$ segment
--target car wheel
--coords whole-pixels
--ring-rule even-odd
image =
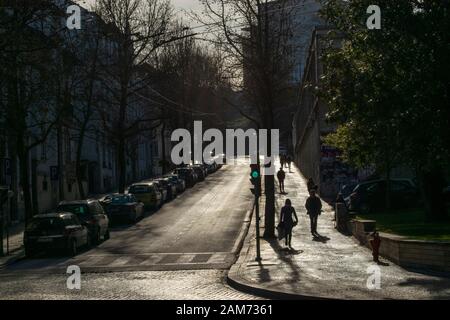
[[[72,256],[76,256],[77,252],[77,245],[76,240],[72,240],[69,245],[68,252],[69,256],[74,257]]]
[[[34,251],[29,248],[25,247],[24,251],[25,253],[25,257],[28,258],[32,258],[34,255],[35,254]]]
[[[93,239],[95,241],[93,241],[95,245],[99,244],[101,240],[100,232],[98,229],[98,232],[97,230]]]
[[[109,229],[108,229],[105,234],[104,236],[104,240],[106,240],[110,239],[110,233]]]

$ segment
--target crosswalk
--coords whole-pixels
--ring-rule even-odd
[[[229,269],[236,259],[235,254],[228,252],[214,252],[212,253],[157,253],[117,255],[119,254],[109,254],[95,255],[83,254],[74,258],[42,259],[38,258],[30,259],[24,259],[14,264],[7,267],[2,271],[6,272],[11,271],[21,271],[44,272],[48,271],[55,272],[65,272],[68,266],[73,265],[79,266],[82,272],[146,271],[180,270],[191,269]]]

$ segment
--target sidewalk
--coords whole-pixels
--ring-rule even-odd
[[[292,167],[292,173],[286,173],[285,187],[287,195],[277,194],[277,209],[276,225],[278,221],[278,214],[286,199],[290,198],[299,218],[299,224],[294,229],[292,242],[295,252],[285,250],[284,242],[275,240],[268,241],[261,238],[261,255],[263,260],[259,264],[256,260],[255,218],[253,221],[237,262],[231,269],[228,275],[229,284],[239,290],[272,298],[291,299],[319,298],[330,299],[450,299],[450,278],[427,275],[407,271],[388,261],[389,265],[379,267],[381,272],[381,289],[367,289],[367,280],[373,273],[368,273],[368,267],[377,265],[373,263],[370,250],[361,246],[351,237],[345,236],[336,231],[332,220],[334,215],[332,208],[322,201],[324,212],[319,218],[318,233],[330,240],[314,241],[309,228],[309,218],[306,214],[304,204],[308,195],[305,179],[301,175],[296,167]],[[262,222],[263,226],[264,197],[261,201]]]
[[[10,254],[6,255],[7,250],[7,246],[6,229],[4,232],[4,236],[3,243],[5,256],[0,258],[0,268],[18,259],[23,256],[23,249],[22,251],[23,243],[23,230],[24,226],[23,222],[18,224],[10,227],[9,232],[9,253]]]

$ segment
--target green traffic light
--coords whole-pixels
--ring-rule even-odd
[[[252,177],[254,178],[258,178],[259,177],[259,173],[257,171],[253,171],[252,173]]]

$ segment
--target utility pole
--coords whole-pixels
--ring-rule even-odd
[[[257,164],[250,165],[251,169],[251,178],[250,180],[254,187],[250,189],[253,194],[255,198],[254,203],[256,218],[256,248],[257,252],[255,261],[261,261],[260,244],[260,226],[259,199],[261,195],[261,181],[260,166],[261,165]]]

